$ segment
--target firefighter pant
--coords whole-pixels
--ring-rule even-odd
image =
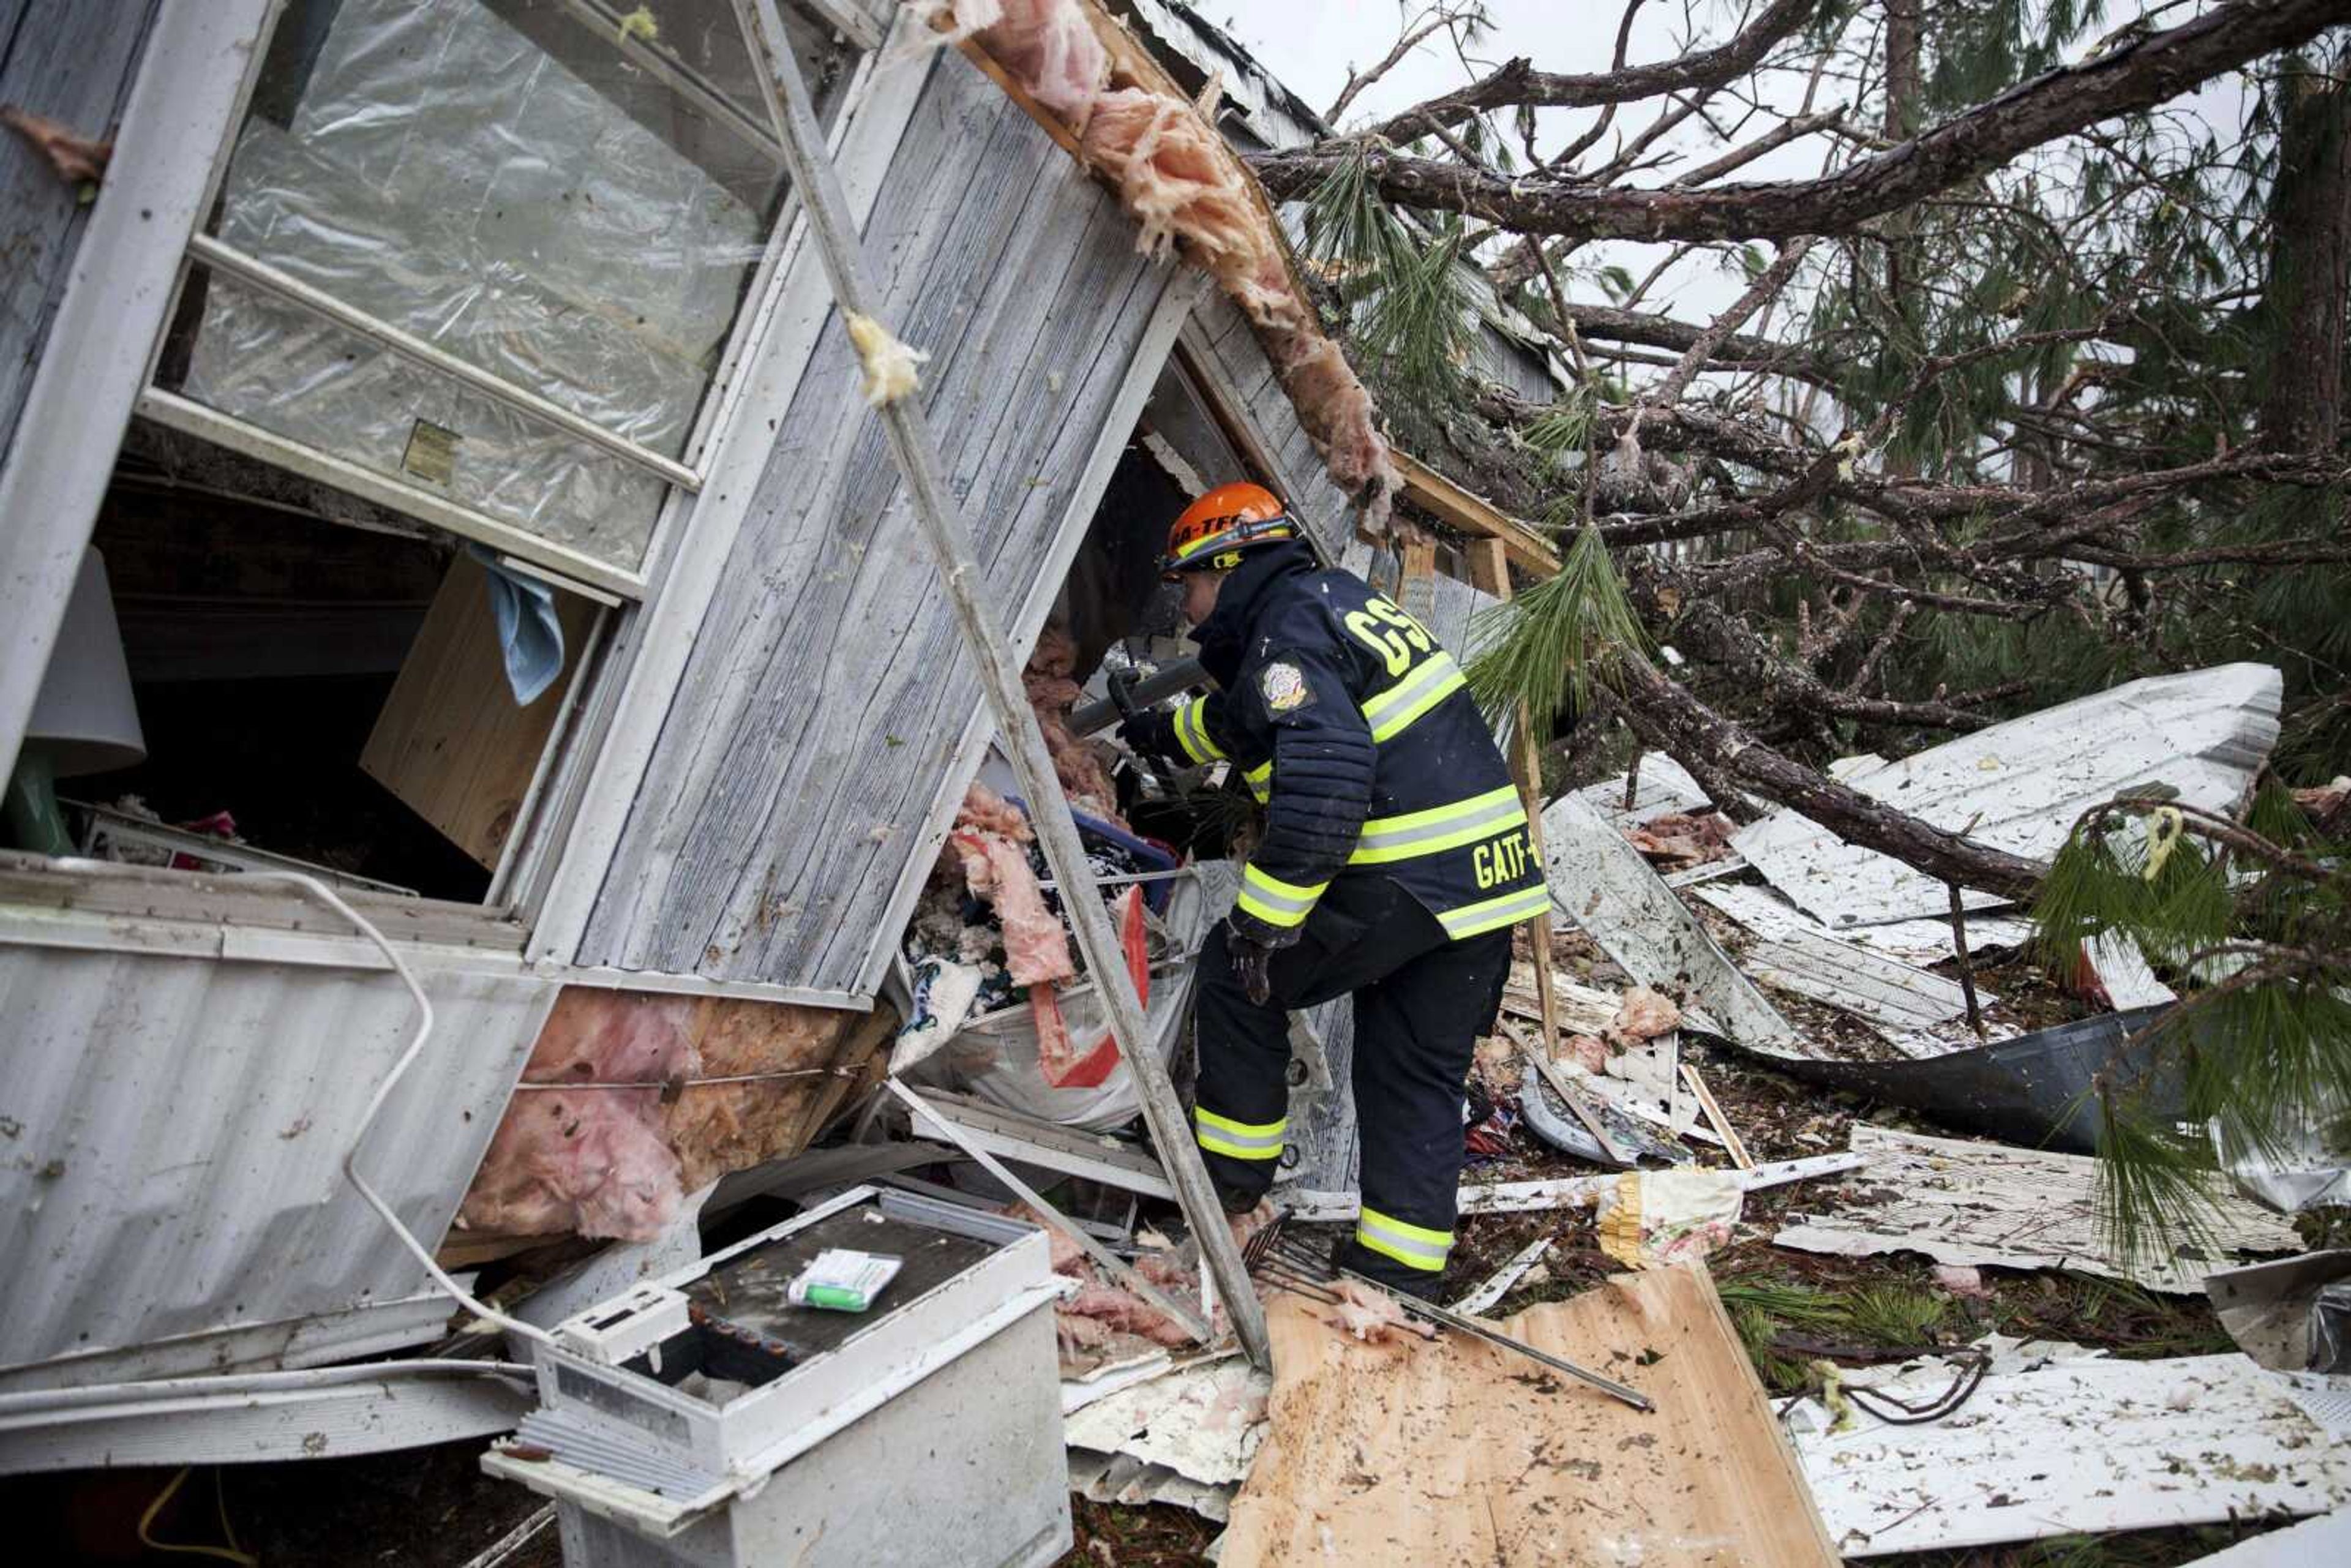
[[[1230,965],[1225,924],[1212,930],[1201,956],[1195,1028],[1200,1054],[1194,1130],[1210,1174],[1224,1193],[1262,1197],[1276,1177],[1287,1130],[1289,1036],[1287,1011],[1353,994],[1354,1022],[1352,1078],[1359,1131],[1362,1209],[1353,1246],[1342,1249],[1340,1263],[1416,1294],[1427,1295],[1451,1249],[1458,1180],[1464,1155],[1463,1094],[1477,1040],[1493,1026],[1511,957],[1508,927],[1455,941],[1414,897],[1384,878],[1343,878],[1332,885],[1304,923],[1300,941],[1271,955],[1270,1003],[1252,1005]]]

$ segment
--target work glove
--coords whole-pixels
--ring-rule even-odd
[[[1234,932],[1228,933],[1228,950],[1234,972],[1252,1005],[1263,1007],[1271,999],[1269,967],[1273,949]]]
[[[1177,759],[1179,755],[1172,715],[1144,708],[1120,721],[1116,730],[1121,740],[1131,749],[1149,759],[1159,760]]]

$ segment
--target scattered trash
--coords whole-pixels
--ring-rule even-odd
[[[1552,1244],[1551,1237],[1542,1237],[1529,1244],[1478,1286],[1452,1303],[1452,1311],[1479,1315],[1494,1305],[1533,1270]]]
[[[1744,1192],[1737,1171],[1689,1170],[1626,1172],[1617,1178],[1615,1188],[1596,1199],[1595,1228],[1601,1250],[1633,1269],[1647,1269],[1701,1260],[1728,1242],[1741,1211]]]
[[[1270,1432],[1236,1500],[1219,1553],[1223,1568],[1296,1562],[1393,1562],[1403,1540],[1415,1562],[1510,1563],[1581,1561],[1664,1565],[1720,1562],[1728,1542],[1744,1563],[1828,1565],[1835,1561],[1787,1441],[1778,1429],[1731,1324],[1702,1269],[1677,1268],[1625,1277],[1568,1301],[1536,1306],[1499,1325],[1513,1338],[1629,1379],[1656,1404],[1640,1413],[1457,1334],[1405,1348],[1363,1343],[1320,1322],[1302,1302],[1278,1298],[1268,1312],[1277,1366]]]
[[[1113,1459],[1128,1459],[1117,1483],[1124,1490],[1136,1487],[1151,1470],[1163,1470],[1191,1484],[1189,1488],[1155,1486],[1152,1490],[1202,1512],[1201,1502],[1215,1500],[1217,1519],[1232,1488],[1246,1477],[1266,1430],[1266,1403],[1273,1380],[1229,1352],[1176,1366],[1095,1400],[1065,1418],[1064,1433],[1074,1469],[1085,1456],[1098,1456],[1106,1478]]]
[[[1773,1237],[1774,1245],[1852,1258],[1908,1249],[1943,1263],[2024,1269],[2066,1269],[2132,1281],[2153,1291],[2199,1294],[2210,1260],[2179,1257],[2124,1260],[2111,1253],[2096,1210],[2096,1162],[2087,1157],[1929,1137],[1856,1123],[1851,1130],[1853,1152],[1868,1160],[1868,1176],[1797,1216]],[[2292,1228],[2241,1199],[2220,1198],[2211,1228],[2235,1252],[2245,1257],[2297,1251],[2302,1244]]]
[[[1619,831],[1581,795],[1570,794],[1552,803],[1542,813],[1542,832],[1549,883],[1555,908],[1584,931],[1638,983],[1677,996],[1691,1023],[1762,1051],[1783,1054],[1802,1050],[1796,1030],[1755,988]]]
[[[1986,1342],[1999,1353],[1956,1415],[1920,1424],[1896,1406],[1882,1416],[1854,1396],[1865,1391],[1881,1404],[1921,1404],[1954,1385],[1953,1363],[1938,1357],[1889,1369],[1845,1369],[1840,1376],[1853,1406],[1840,1427],[1818,1401],[1801,1401],[1787,1416],[1812,1493],[1838,1550],[1850,1559],[1926,1550],[1945,1551],[2043,1538],[2322,1512],[2351,1502],[2351,1450],[2306,1411],[2292,1388],[2241,1354],[2122,1362],[2074,1345],[2021,1347],[2011,1342]]]
[[[1614,1173],[1556,1179],[1514,1182],[1465,1183],[1458,1188],[1456,1211],[1464,1216],[1593,1207],[1601,1195],[1614,1191],[1619,1176]],[[1857,1150],[1759,1165],[1755,1169],[1721,1172],[1748,1191],[1857,1171],[1868,1164],[1868,1156]],[[1354,1193],[1300,1190],[1289,1194],[1287,1212],[1291,1219],[1306,1224],[1355,1219],[1360,1203]]]

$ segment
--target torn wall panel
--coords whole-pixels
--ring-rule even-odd
[[[740,999],[669,996],[574,987],[564,990],[546,1021],[457,1218],[460,1230],[487,1235],[577,1235],[650,1241],[677,1218],[684,1196],[726,1173],[799,1152],[842,1082],[837,1071],[862,1066],[884,1040],[895,1019],[885,1008],[872,1015]],[[565,1083],[643,1086],[564,1088]]]
[[[1556,910],[1585,931],[1636,980],[1680,999],[1740,1044],[1783,1055],[1800,1050],[1796,1030],[1757,991],[1616,828],[1584,798],[1571,794],[1552,802],[1541,815],[1548,882]]]
[[[884,919],[909,862],[936,857],[924,830],[936,801],[960,798],[967,778],[950,778],[978,706],[976,678],[886,454],[883,428],[856,404],[854,355],[837,321],[828,325],[775,442],[774,454],[704,622],[582,943],[581,962],[858,993],[873,988],[898,933]],[[904,340],[933,353],[923,383],[931,420],[998,605],[1028,602],[1066,525],[1105,414],[1134,372],[1135,351],[1172,273],[1134,254],[1132,224],[995,85],[956,57],[936,58],[868,225],[867,248],[883,276],[883,313]]]
[[[2277,741],[2283,676],[2272,665],[2235,664],[2131,683],[1965,736],[1850,779],[1853,787],[1870,798],[1988,846],[2039,861],[2053,855],[2082,810],[2134,785],[2168,785],[2184,803],[2226,812],[2242,797]],[[1887,856],[1847,842],[1799,813],[1782,810],[1746,827],[1733,847],[1797,904],[1834,928],[1935,915],[1949,907],[1945,884]],[[1971,908],[2003,902],[1987,894],[1969,894]]]
[[[1947,1264],[2069,1270],[2133,1281],[2153,1291],[2200,1294],[2204,1274],[2221,1260],[2187,1256],[2126,1260],[2113,1251],[2098,1217],[2096,1162],[2090,1158],[1990,1144],[1933,1138],[1857,1123],[1851,1130],[1851,1149],[1869,1161],[1865,1172],[1833,1194],[1817,1188],[1814,1207],[1777,1233],[1774,1245],[1852,1258],[1913,1250]],[[2221,1197],[2210,1221],[2215,1237],[2237,1257],[2299,1251],[2302,1244],[2292,1228],[2241,1199]]]
[[[1917,1551],[1945,1551],[2074,1533],[2101,1533],[2323,1511],[2351,1503],[2351,1456],[2304,1411],[2283,1383],[2240,1354],[2123,1363],[2077,1353],[2021,1371],[1993,1370],[1957,1414],[1927,1425],[1891,1425],[1855,1408],[1844,1430],[1799,1430],[1795,1439],[1811,1489],[1840,1552],[1852,1559]],[[1921,1405],[1950,1386],[1952,1365],[1938,1360],[1891,1373],[1855,1373],[1851,1381]]]

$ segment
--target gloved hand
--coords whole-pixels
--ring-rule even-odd
[[[1123,742],[1132,749],[1149,759],[1161,760],[1175,759],[1179,756],[1172,715],[1144,708],[1119,722],[1116,732]]]
[[[1236,933],[1229,933],[1227,945],[1233,969],[1251,1004],[1261,1007],[1267,1005],[1270,998],[1269,966],[1273,949]]]

